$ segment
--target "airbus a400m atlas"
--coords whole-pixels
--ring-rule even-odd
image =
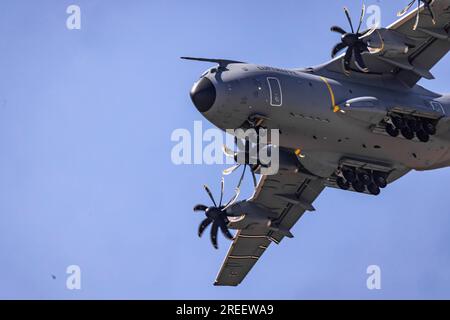
[[[279,171],[273,175],[262,175],[251,198],[237,202],[236,197],[223,205],[223,183],[220,201],[215,201],[209,188],[205,186],[213,205],[196,205],[193,210],[207,214],[199,228],[199,237],[211,224],[211,241],[216,248],[218,230],[233,241],[214,285],[236,286],[241,282],[272,242],[279,244],[284,237],[292,237],[291,228],[305,212],[315,210],[312,203],[326,187],[337,188],[347,191],[377,195],[391,183],[413,170],[431,170],[450,166],[450,96],[432,92],[417,84],[420,79],[434,79],[430,69],[450,51],[450,0],[420,0],[418,8],[407,14],[414,1],[399,14],[400,19],[387,28],[376,28],[365,31],[360,31],[365,12],[363,7],[358,28],[353,27],[349,12],[345,9],[350,31],[334,25],[331,30],[341,36],[341,40],[332,50],[333,60],[317,67],[288,70],[220,59],[185,58],[192,60],[211,62],[217,65],[207,70],[191,90],[192,103],[204,117],[220,129],[255,129],[256,133],[263,129],[279,129]],[[248,155],[241,165],[253,174],[261,174],[261,163],[250,163]],[[249,143],[244,142],[244,148],[239,148],[236,154],[225,148],[226,153],[237,158],[239,152],[246,154],[249,149]],[[234,237],[228,229],[238,230]]]

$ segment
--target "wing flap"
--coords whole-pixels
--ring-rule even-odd
[[[249,272],[268,247],[271,241],[268,239],[266,234],[261,234],[259,235],[254,232],[246,233],[240,230],[231,246],[214,284],[217,286],[237,286]]]

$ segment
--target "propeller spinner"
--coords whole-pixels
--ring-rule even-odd
[[[208,206],[201,204],[196,205],[193,210],[197,212],[201,211],[205,212],[206,218],[200,223],[198,231],[198,235],[200,238],[208,226],[212,224],[211,228],[210,237],[214,248],[218,249],[218,244],[217,240],[218,230],[220,229],[224,236],[230,240],[234,239],[227,226],[229,222],[228,217],[226,211],[232,204],[234,204],[238,197],[240,192],[237,187],[236,192],[227,204],[223,205],[222,204],[223,197],[224,193],[224,180],[222,177],[221,186],[221,191],[219,203],[216,202],[208,186],[204,184],[204,188],[212,202],[213,206],[208,207]]]

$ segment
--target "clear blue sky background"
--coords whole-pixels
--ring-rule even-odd
[[[268,1],[153,0],[149,1],[61,0],[45,1],[3,0],[0,9],[0,298],[102,298],[242,299],[265,298],[277,299],[342,298],[450,298],[450,210],[448,206],[450,169],[410,174],[391,186],[379,198],[326,189],[315,204],[317,212],[306,216],[292,229],[296,237],[271,247],[239,288],[220,288],[211,286],[229,245],[221,236],[219,252],[212,249],[208,238],[199,240],[195,232],[202,217],[191,212],[195,203],[208,201],[201,185],[208,182],[216,192],[223,166],[173,166],[170,157],[172,131],[177,128],[192,129],[194,121],[203,119],[192,105],[188,95],[191,85],[209,65],[178,60],[183,55],[230,58],[286,68],[315,65],[327,61],[338,36],[328,30],[334,23],[348,28],[341,8],[347,3],[357,19],[361,2],[352,0]],[[450,92],[448,73],[450,62],[448,55],[433,71],[437,80],[424,83],[428,88],[441,92]],[[76,3],[82,8],[82,31],[68,31],[65,26],[67,5]],[[369,291],[366,287],[366,267],[374,263],[382,268],[382,291]],[[82,291],[66,290],[66,266],[78,264],[82,271]],[[407,1],[383,1],[379,3],[383,10],[383,26],[395,21],[395,14]]]

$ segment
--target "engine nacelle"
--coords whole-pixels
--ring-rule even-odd
[[[227,228],[240,230],[263,229],[265,231],[270,230],[292,239],[294,237],[290,230],[285,228],[274,222],[277,218],[277,214],[251,201],[244,201],[237,203],[227,209],[227,214],[229,222]]]
[[[228,227],[232,229],[247,229],[255,227],[270,228],[272,219],[277,217],[274,213],[253,202],[249,201],[242,201],[233,205],[227,209],[227,214],[229,222]]]
[[[377,29],[369,35],[364,37],[364,42],[369,46],[369,51],[373,54],[379,54],[386,57],[397,57],[402,56],[408,53],[410,49],[415,46],[415,43],[409,38],[404,35],[397,32],[398,31],[383,28]]]

